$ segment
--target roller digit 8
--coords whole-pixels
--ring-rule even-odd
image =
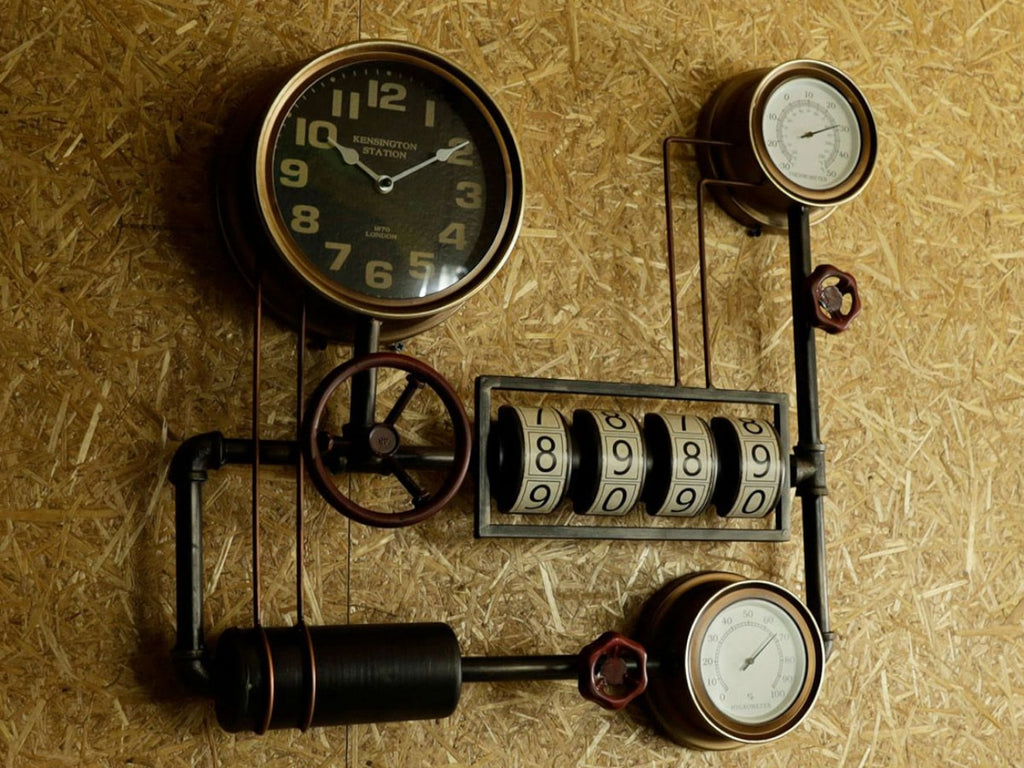
[[[572,464],[572,449],[568,427],[562,414],[550,408],[503,406],[499,409],[497,427],[492,433],[494,441],[490,453],[492,463],[491,474],[495,479],[495,494],[500,512],[508,512],[541,514],[552,512],[564,498],[570,483]]]

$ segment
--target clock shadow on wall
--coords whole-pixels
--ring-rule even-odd
[[[219,337],[218,326],[232,331],[237,343],[237,360],[228,365],[205,353],[186,356],[190,363],[201,366],[182,375],[186,383],[175,400],[169,400],[165,409],[173,418],[167,421],[168,446],[154,451],[153,467],[166,467],[179,442],[186,438],[191,418],[207,419],[211,413],[225,415],[222,401],[218,412],[211,405],[217,393],[204,393],[197,382],[215,382],[242,369],[250,348],[247,339],[252,323],[253,294],[232,263],[217,224],[214,189],[221,158],[226,146],[235,139],[248,116],[250,120],[257,110],[248,95],[269,92],[287,77],[288,68],[278,66],[238,76],[236,68],[218,72],[220,87],[198,99],[176,93],[166,96],[168,103],[189,103],[189,108],[178,113],[174,128],[179,151],[160,168],[158,195],[164,259],[184,261],[186,278],[174,285],[191,329],[179,336],[177,344],[203,348],[205,338]],[[129,663],[138,684],[148,689],[150,700],[158,704],[169,719],[205,717],[203,708],[181,708],[181,697],[188,692],[167,662],[167,652],[174,642],[173,625],[161,607],[174,592],[174,582],[161,577],[173,560],[173,540],[158,543],[158,529],[165,529],[155,514],[147,524],[150,547],[137,547],[133,609],[139,639]],[[242,519],[242,512],[230,506],[224,512]],[[165,504],[161,513],[170,512]]]

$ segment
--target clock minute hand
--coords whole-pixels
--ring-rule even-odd
[[[456,152],[469,145],[470,141],[465,141],[455,146],[438,149],[431,157],[391,177],[391,182],[396,182],[435,162],[447,162]]]

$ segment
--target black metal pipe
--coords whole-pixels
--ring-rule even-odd
[[[192,436],[180,445],[171,461],[168,478],[175,490],[175,520],[176,614],[177,618],[176,643],[171,655],[179,677],[189,690],[199,694],[209,694],[211,684],[208,659],[202,622],[204,585],[203,578],[202,515],[202,487],[210,470],[216,470],[227,464],[250,464],[254,455],[252,440],[225,439],[219,431]],[[293,464],[297,455],[297,444],[290,441],[261,441],[260,458],[262,464]]]
[[[481,682],[549,680],[578,679],[580,661],[578,655],[549,655],[547,656],[507,656],[485,657],[462,657],[462,683]]]
[[[825,449],[820,437],[816,344],[806,283],[812,269],[810,245],[810,223],[809,208],[796,203],[788,211],[788,232],[789,236],[798,433],[798,440],[794,448],[795,463],[802,471],[797,475],[796,494],[801,500],[807,605],[817,621],[824,639],[826,658],[830,655],[835,639],[830,626],[827,585],[824,516],[824,497],[827,493],[825,470]]]
[[[371,368],[352,375],[350,410],[348,426],[355,429],[367,429],[375,423],[376,387],[376,368]],[[368,318],[360,318],[355,335],[352,360],[378,351],[381,325],[380,319]]]
[[[581,658],[579,654],[574,655],[496,656],[462,657],[462,683],[485,682],[564,680],[578,680],[581,668]],[[623,656],[623,663],[627,671],[635,671],[638,666],[636,659]],[[661,667],[659,660],[648,657],[646,665],[647,672],[656,671]]]

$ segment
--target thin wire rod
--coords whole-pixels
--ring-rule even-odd
[[[675,244],[671,187],[670,148],[675,145],[730,147],[732,143],[721,141],[679,137],[667,137],[663,143],[663,166],[670,293],[670,305],[674,378],[675,387],[682,386],[680,368],[679,330]],[[742,182],[728,182],[702,178],[698,184],[697,192],[698,224],[698,250],[700,281],[703,355],[706,388],[713,389],[710,331],[703,212],[703,188],[705,184],[719,184],[735,186],[755,186]]]
[[[257,280],[253,326],[252,375],[252,405],[251,424],[253,457],[252,464],[251,492],[252,586],[253,610],[253,622],[256,627],[261,627],[260,606],[260,552],[259,531],[260,509],[259,491],[260,481],[260,426],[259,422],[260,406],[262,314],[262,280]]]
[[[667,137],[663,143],[663,163],[669,278],[671,291],[670,300],[671,312],[673,361],[675,386],[681,386],[677,296],[675,244],[672,205],[670,163],[670,148],[675,145],[718,147],[732,147],[730,142],[706,139],[675,137]],[[703,357],[706,388],[713,389],[712,362],[710,331],[704,217],[704,199],[706,187],[717,186],[736,188],[750,188],[758,186],[754,183],[701,177],[697,187],[698,249],[701,302]]]
[[[713,388],[712,375],[711,348],[707,280],[704,210],[704,192],[710,180],[702,178],[697,185],[698,253],[700,280],[702,327],[702,332],[704,355],[705,383],[708,389]]]
[[[305,497],[304,491],[305,457],[301,446],[304,403],[305,354],[307,331],[307,308],[303,301],[300,312],[296,356],[296,443],[298,447],[295,466],[295,495],[296,583],[297,627],[305,639],[303,645],[306,664],[305,672],[307,699],[305,715],[299,728],[304,732],[313,724],[317,694],[317,670],[311,634],[304,617],[304,519]]]
[[[753,183],[721,179],[701,178],[697,187],[698,227],[698,255],[700,275],[702,320],[705,374],[706,387],[710,389],[715,387],[712,382],[711,341],[710,337],[709,306],[707,284],[706,243],[704,217],[704,205],[705,191],[708,187],[717,186],[728,188],[751,188],[759,186]]]
[[[304,450],[297,450],[295,480],[296,526],[295,530],[296,544],[296,582],[297,624],[304,625],[303,545],[304,511],[305,502],[304,495]],[[297,349],[296,380],[296,445],[301,446],[301,439],[304,399],[304,365],[307,316],[304,302],[300,314]]]
[[[674,231],[672,207],[671,178],[669,158],[670,147],[683,141],[676,137],[667,137],[663,143],[663,169],[666,221],[669,277],[670,289],[670,313],[674,382],[674,386],[678,387],[682,386],[680,366],[679,331]]]

